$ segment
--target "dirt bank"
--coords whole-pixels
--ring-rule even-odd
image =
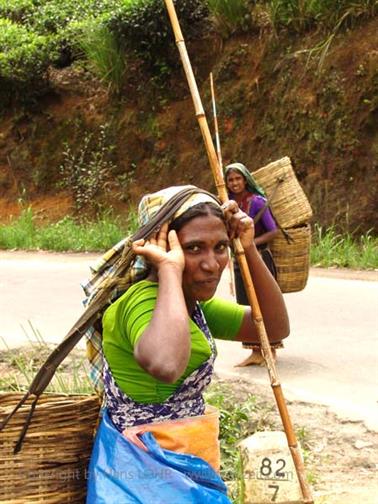
[[[312,487],[316,504],[377,504],[378,477],[376,455],[378,447],[378,433],[368,431],[362,422],[356,422],[344,421],[333,414],[326,407],[316,404],[288,401],[288,406],[290,415],[302,447],[305,459],[307,477]],[[272,429],[282,430],[282,425],[278,414],[275,409],[274,399],[269,386],[264,387],[244,381],[226,380],[232,383],[234,392],[238,398],[246,397],[251,391],[272,406],[272,412],[269,419]]]
[[[374,188],[377,184],[377,133],[378,20],[374,18],[335,36],[320,67],[319,57],[310,58],[311,49],[324,42],[324,35],[315,31],[299,35],[282,35],[278,38],[269,32],[244,34],[223,40],[211,33],[188,48],[211,129],[212,129],[210,90],[208,77],[211,70],[214,74],[224,163],[242,160],[252,171],[284,156],[289,156],[313,207],[315,221],[322,225],[335,225],[342,230],[361,232],[376,228]],[[39,219],[56,220],[75,211],[79,202],[91,195],[86,205],[89,213],[111,206],[116,212],[125,213],[146,190],[152,191],[171,184],[194,183],[214,191],[206,154],[185,80],[180,69],[170,72],[167,82],[157,85],[151,76],[135,74],[120,98],[111,97],[104,86],[81,65],[60,69],[51,69],[48,92],[30,106],[9,108],[0,123],[0,222],[18,214],[22,207],[16,203],[21,198],[24,205],[32,205]],[[73,166],[89,164],[105,147],[106,155],[96,169],[97,175],[87,178],[81,171],[80,188],[69,182],[67,162],[68,147]],[[106,124],[106,135],[102,136]]]

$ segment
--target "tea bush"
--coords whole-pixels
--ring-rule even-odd
[[[90,18],[95,19],[110,13],[118,6],[130,3],[130,0],[119,1],[115,0],[51,0],[36,2],[34,10],[29,12],[24,18],[24,22],[33,28],[37,32],[42,34],[53,33],[60,33],[72,23]]]
[[[246,31],[251,27],[251,14],[252,10],[249,1],[245,0],[206,0],[215,26],[222,35],[226,37],[239,30]]]
[[[119,62],[134,58],[155,77],[162,80],[174,69],[180,67],[171,27],[163,0],[0,0],[0,63],[1,105],[7,104],[3,96],[29,96],[32,81],[35,95],[40,93],[38,82],[43,86],[47,83],[42,77],[49,64],[61,67],[70,65],[75,59],[86,57],[103,78],[117,90],[121,86],[123,69]],[[339,29],[351,26],[359,20],[377,15],[378,4],[376,0],[313,0],[306,2],[302,0],[182,0],[174,2],[185,40],[198,39],[213,29],[227,36],[235,32],[268,28],[278,34],[283,31],[300,33],[312,29],[323,31],[328,37],[312,50],[311,54],[323,57]],[[112,59],[104,67],[109,51]],[[87,41],[88,46],[83,53],[83,46]]]
[[[173,68],[178,65],[177,50],[174,43],[173,34],[164,3],[160,0],[138,0],[127,7],[118,9],[108,20],[108,25],[119,41],[121,47],[126,51],[131,51],[142,57],[145,64],[151,69],[160,72],[162,68]],[[205,3],[200,0],[182,0],[175,5],[180,24],[186,40],[199,36],[203,32],[204,26],[203,22],[209,13]]]
[[[18,95],[26,93],[36,93],[34,87],[38,88],[43,84],[47,68],[53,58],[55,57],[52,40],[48,37],[37,34],[29,30],[24,26],[14,23],[8,19],[0,18],[0,83],[2,104],[6,104],[9,100],[12,94]]]
[[[0,17],[7,18],[15,22],[22,22],[25,16],[29,13],[35,10],[35,4],[33,0],[0,0]]]

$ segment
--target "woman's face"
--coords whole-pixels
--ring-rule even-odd
[[[238,172],[236,171],[230,170],[227,175],[226,180],[227,189],[231,192],[235,194],[239,194],[243,193],[246,189],[247,183],[244,176]]]
[[[210,299],[215,293],[223,271],[228,261],[228,251],[229,239],[225,225],[221,219],[213,215],[194,217],[177,232],[185,257],[185,265],[182,282],[185,299],[189,309],[192,308],[195,301],[204,301]]]

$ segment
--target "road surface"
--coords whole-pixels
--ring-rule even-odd
[[[278,370],[285,396],[289,399],[325,404],[341,417],[347,419],[364,421],[368,428],[378,432],[378,273],[343,273],[316,269],[311,271],[309,282],[304,291],[285,295],[291,323],[291,333],[285,344],[285,349],[278,351]],[[25,343],[29,337],[33,338],[33,331],[39,331],[46,341],[58,343],[82,312],[80,282],[88,276],[89,266],[98,256],[91,254],[68,254],[9,252],[0,251],[0,301],[1,313],[0,336],[0,350],[7,346],[15,347]],[[224,377],[240,377],[251,381],[251,393],[255,384],[270,386],[266,368],[235,368],[234,365],[245,357],[248,351],[242,349],[240,343],[218,342],[218,357],[215,372]],[[219,288],[224,297],[231,297],[226,277]]]

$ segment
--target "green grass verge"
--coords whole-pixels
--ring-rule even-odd
[[[313,266],[330,267],[338,267],[373,270],[378,268],[378,238],[374,236],[369,232],[356,238],[350,234],[340,234],[336,232],[334,228],[325,229],[317,225],[314,226],[313,241],[311,249],[311,263]]]
[[[134,232],[137,228],[135,211],[129,213],[128,219],[124,221],[107,211],[95,221],[76,222],[72,217],[66,217],[56,223],[47,225],[37,225],[31,208],[25,208],[18,218],[5,225],[0,225],[0,248],[4,249],[43,250],[59,251],[90,252],[103,251],[109,248],[124,237]],[[356,237],[349,234],[339,234],[332,228],[325,229],[315,224],[311,252],[311,265],[322,267],[338,267],[373,270],[378,269],[378,238],[369,233]]]
[[[136,229],[136,222],[135,213],[132,211],[124,223],[121,218],[106,212],[95,221],[76,222],[72,217],[66,217],[55,223],[47,225],[37,225],[31,208],[27,208],[22,211],[20,216],[9,224],[0,226],[0,248],[7,249],[40,250],[84,252],[90,252],[103,251],[109,248]]]

